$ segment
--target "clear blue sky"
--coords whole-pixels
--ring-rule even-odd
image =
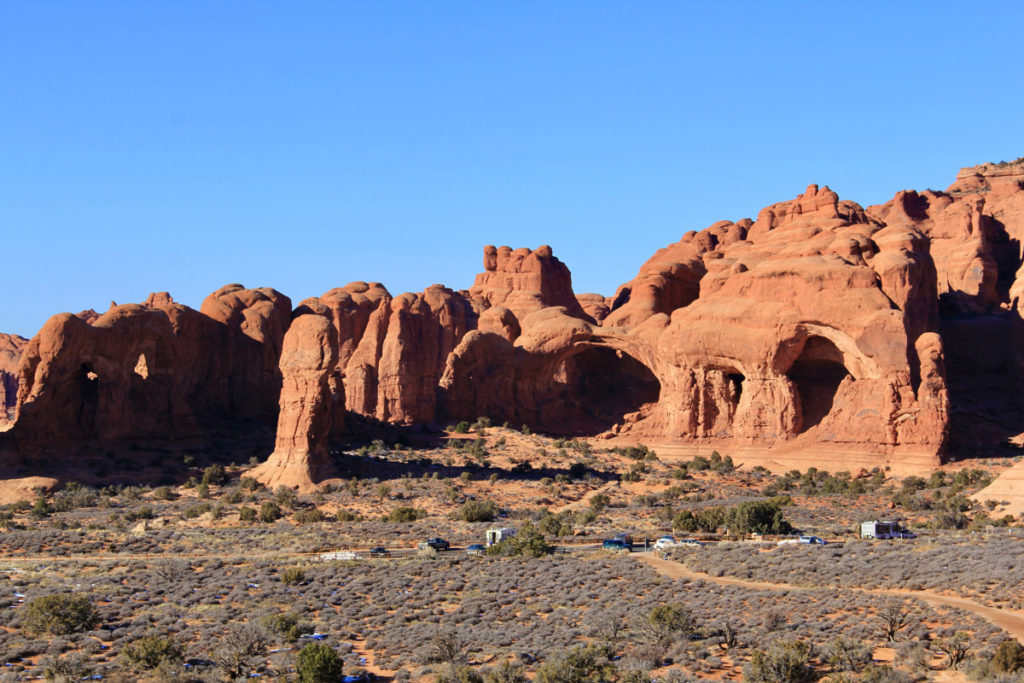
[[[765,204],[794,197],[815,181],[865,205],[885,201],[901,188],[946,188],[961,166],[1024,156],[1024,2],[858,2],[854,3],[530,1],[402,2],[60,2],[0,1],[0,215],[3,280],[0,330],[31,336],[51,314],[141,300],[151,291],[169,290],[179,301],[198,307],[206,294],[229,282],[276,287],[296,301],[355,280],[381,280],[393,292],[418,291],[437,281],[457,289],[471,285],[485,243],[551,247],[573,272],[576,292],[613,293],[656,249],[717,220],[752,216]]]

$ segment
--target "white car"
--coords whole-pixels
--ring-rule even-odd
[[[654,548],[658,551],[676,547],[680,545],[678,541],[673,536],[663,536],[654,543]]]

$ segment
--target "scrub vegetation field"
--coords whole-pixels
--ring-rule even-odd
[[[978,611],[938,604],[925,594],[948,594],[1007,611],[1021,610],[1024,536],[1020,521],[973,502],[969,496],[1009,462],[948,466],[927,477],[892,478],[884,471],[837,474],[740,468],[726,455],[712,453],[685,461],[664,461],[644,445],[610,449],[600,441],[556,440],[478,421],[453,426],[430,445],[413,448],[384,440],[334,455],[338,474],[312,495],[263,488],[244,475],[249,463],[224,463],[203,453],[177,454],[183,477],[142,486],[127,471],[124,484],[75,483],[0,510],[0,681],[105,679],[129,681],[338,680],[341,675],[399,681],[685,681],[699,679],[765,681],[970,679],[1020,680],[1024,648]],[[919,535],[915,540],[871,541],[858,539],[860,521],[897,518]],[[640,562],[644,544],[667,534],[703,540],[704,546],[672,550],[667,563]],[[493,526],[518,528],[518,537],[483,555],[464,552]],[[623,532],[631,534],[637,553],[601,551],[601,540]],[[827,538],[828,546],[776,543],[796,533]],[[451,551],[419,550],[417,545],[431,536],[449,540]],[[386,547],[391,557],[368,557],[372,547]]]

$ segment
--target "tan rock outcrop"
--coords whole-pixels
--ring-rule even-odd
[[[250,475],[272,490],[282,485],[305,492],[315,490],[317,483],[325,477],[328,464],[328,441],[335,423],[333,414],[344,411],[343,396],[337,389],[337,381],[331,379],[338,371],[338,336],[331,320],[322,315],[308,314],[296,317],[284,338],[280,367],[282,383],[275,448],[267,461],[251,471]]]

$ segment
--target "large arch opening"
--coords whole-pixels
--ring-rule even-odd
[[[843,362],[843,355],[831,340],[819,336],[812,336],[807,340],[802,351],[786,374],[795,386],[799,395],[802,409],[802,423],[799,432],[802,433],[816,426],[831,412],[835,396],[842,381],[849,373]]]
[[[649,368],[625,352],[604,346],[585,346],[579,351],[564,358],[554,371],[555,397],[542,416],[543,430],[555,433],[585,435],[600,433],[623,421],[623,417],[659,400],[661,387],[659,381]]]

